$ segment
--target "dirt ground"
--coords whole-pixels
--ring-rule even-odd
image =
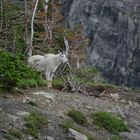
[[[75,109],[79,110],[85,114],[88,118],[90,123],[90,116],[92,112],[99,111],[105,111],[110,112],[114,114],[119,115],[123,118],[128,125],[131,131],[136,132],[134,133],[140,134],[140,92],[130,92],[122,90],[114,91],[111,93],[111,90],[107,93],[100,97],[92,95],[85,95],[80,93],[62,92],[58,90],[53,89],[39,88],[35,88],[37,89],[24,90],[15,94],[9,93],[5,93],[0,95],[0,140],[6,140],[3,136],[7,131],[12,128],[16,128],[24,132],[25,127],[25,123],[23,118],[24,114],[32,112],[40,112],[44,114],[48,118],[49,122],[40,132],[40,138],[37,140],[47,140],[47,136],[53,137],[56,140],[69,140],[67,131],[63,129],[63,128],[59,125],[69,118],[66,113],[71,109]],[[82,127],[85,131],[89,133],[97,140],[111,140],[112,134],[107,131],[103,129],[98,129],[93,124],[88,127]],[[33,106],[28,104],[28,100],[32,100],[36,102],[37,106]],[[25,140],[29,140],[34,139],[29,135],[24,133]],[[118,99],[114,99],[111,94],[117,94]]]

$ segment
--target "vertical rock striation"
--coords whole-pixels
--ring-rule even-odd
[[[62,13],[65,18],[66,25],[72,28],[76,25],[80,24],[84,26],[86,35],[90,40],[90,42],[87,51],[88,54],[87,63],[90,66],[94,66],[98,68],[102,71],[104,77],[115,84],[128,86],[135,87],[140,87],[140,0],[81,0],[59,0],[62,5]]]

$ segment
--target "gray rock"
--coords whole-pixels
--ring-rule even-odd
[[[54,97],[55,99],[55,95],[52,93],[50,93],[42,91],[37,91],[39,92],[35,92],[31,94],[42,96],[49,100],[54,101],[55,101]]]
[[[46,140],[55,140],[53,137],[47,136]]]
[[[18,117],[15,116],[10,114],[7,114],[9,118],[13,120],[14,122],[19,119],[18,118]]]
[[[132,129],[138,131],[136,132],[140,132],[140,122],[139,121],[134,118],[136,117],[132,117],[132,118],[128,120],[128,123],[129,125]]]
[[[75,140],[88,140],[87,136],[82,134],[78,132],[73,129],[70,128],[68,134],[69,137]]]
[[[118,93],[112,94],[111,92],[110,96],[111,96],[113,100],[117,102],[120,98],[119,94]]]
[[[16,115],[23,116],[29,115],[29,112],[23,111],[18,111],[16,114]]]
[[[24,104],[25,103],[31,101],[30,97],[26,97],[24,98],[23,99]]]
[[[28,136],[27,140],[33,140],[35,139],[31,136]]]
[[[124,113],[121,108],[122,107],[116,106],[117,109],[119,114],[125,119],[126,119],[126,117]]]
[[[87,63],[89,66],[93,66],[98,68],[102,71],[104,78],[105,78],[114,83],[120,85],[124,85],[134,87],[140,87],[140,64],[139,66],[140,58],[140,38],[139,40],[140,32],[140,9],[139,11],[140,0],[133,0],[133,3],[129,0],[112,0],[108,1],[102,0],[59,0],[62,5],[62,14],[64,15],[66,26],[71,27],[69,28],[74,28],[74,26],[79,24],[84,26],[86,36],[89,38],[90,42],[87,50],[87,54],[88,58]]]
[[[133,140],[140,140],[140,134],[138,133],[130,132],[132,133],[127,132],[124,132],[120,133],[120,136],[124,138],[124,139]]]
[[[130,99],[128,102],[128,105],[131,107],[133,107],[133,103]]]

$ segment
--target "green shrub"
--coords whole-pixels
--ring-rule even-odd
[[[23,140],[23,137],[22,132],[16,129],[12,129],[8,130],[8,132],[4,135],[4,139],[5,138],[8,140],[15,140],[16,139]]]
[[[31,86],[35,86],[39,84],[42,80],[41,76],[40,78],[40,73],[26,66],[23,61],[22,62],[18,56],[15,56],[7,52],[0,51],[0,69],[1,67],[0,74],[0,89],[9,90],[10,90],[15,87],[26,87],[27,85]]]
[[[122,138],[116,135],[113,135],[111,139],[112,140],[122,140]]]
[[[83,125],[87,125],[88,124],[86,116],[81,112],[76,110],[71,110],[68,112],[68,116],[70,116],[74,121],[75,122],[78,124]]]
[[[77,83],[87,83],[88,85],[94,82],[94,80],[95,76],[99,75],[99,70],[95,69],[97,68],[83,67],[85,68],[81,68],[73,70],[73,72],[75,76],[74,78]]]
[[[58,89],[62,89],[64,86],[64,81],[61,79],[54,79],[52,82],[53,86]]]
[[[42,114],[35,112],[31,112],[30,115],[25,116],[24,118],[26,122],[26,125],[25,123],[27,133],[31,134],[34,138],[38,138],[39,136],[39,128],[40,130],[42,126],[46,124],[47,124],[47,119],[44,115],[43,117]]]
[[[107,112],[96,112],[92,114],[92,117],[94,124],[95,122],[97,126],[102,127],[103,127],[109,131],[114,134],[118,134],[120,132],[125,131],[129,131],[128,128],[121,118],[117,117],[118,116],[113,116],[113,115]]]

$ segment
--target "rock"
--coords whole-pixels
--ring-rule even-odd
[[[92,107],[88,106],[85,107],[88,109],[92,109]]]
[[[133,140],[140,140],[140,134],[138,133],[130,132],[132,133],[127,132],[124,132],[120,133],[120,136],[124,138],[124,139]]]
[[[87,48],[87,54],[88,58],[87,63],[90,66],[96,67],[102,71],[104,78],[105,78],[112,82],[116,84],[129,86],[136,87],[140,87],[140,76],[139,72],[140,66],[139,64],[140,60],[140,44],[139,46],[140,41],[134,41],[139,38],[140,22],[139,16],[140,14],[139,10],[140,0],[133,0],[133,2],[130,0],[112,0],[108,1],[102,0],[59,0],[63,6],[61,10],[65,20],[66,25],[73,29],[77,25],[81,25],[84,29],[85,35],[90,39],[89,45]]]
[[[133,107],[133,103],[130,99],[128,102],[128,105],[131,107]]]
[[[23,116],[29,115],[29,112],[23,111],[18,111],[16,114],[16,115]]]
[[[30,97],[26,97],[24,98],[23,99],[24,104],[25,103],[30,101],[31,100]]]
[[[64,117],[64,112],[63,111],[59,111],[58,114],[59,117],[63,119],[65,116]]]
[[[133,104],[135,107],[139,107],[139,103],[137,102],[133,102]]]
[[[14,121],[16,121],[18,118],[17,117],[10,114],[8,114],[8,117],[12,119]]]
[[[47,99],[52,100],[50,101],[55,101],[54,97],[56,96],[52,93],[50,93],[42,91],[37,91],[39,92],[35,92],[31,94],[42,96],[46,98]]]
[[[28,136],[27,140],[33,140],[35,139],[31,136]]]
[[[120,98],[119,94],[117,93],[113,94],[111,93],[110,95],[114,101],[118,101]]]
[[[125,105],[125,109],[128,110],[129,110],[130,106],[129,105]]]
[[[46,140],[55,140],[53,137],[47,136]]]
[[[87,136],[82,134],[78,132],[73,129],[70,128],[68,134],[69,137],[75,140],[88,140]]]
[[[1,111],[2,111],[1,107],[0,110]]]
[[[119,106],[116,106],[117,109],[119,114],[125,119],[126,119],[126,117],[122,110]]]
[[[127,101],[123,99],[124,100],[120,100],[121,103],[126,104],[127,104]]]
[[[131,128],[139,132],[140,132],[140,122],[133,117],[132,118],[128,120],[128,123]]]

